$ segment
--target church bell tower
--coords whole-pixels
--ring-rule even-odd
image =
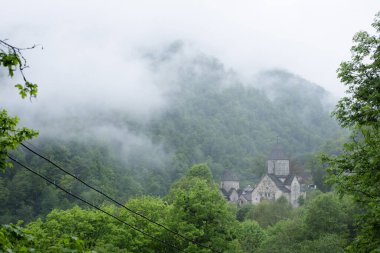
[[[273,174],[278,177],[286,177],[288,176],[290,172],[289,167],[289,159],[287,155],[286,155],[282,146],[278,143],[277,143],[272,150],[267,162],[268,162],[268,174]]]

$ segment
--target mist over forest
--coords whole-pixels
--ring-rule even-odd
[[[155,105],[156,100],[146,100],[147,106],[138,113],[122,106],[122,101],[106,102],[114,98],[105,97],[100,104],[93,100],[88,107],[83,101],[74,99],[62,110],[60,102],[47,107],[46,102],[33,101],[31,107],[38,107],[26,113],[21,110],[13,112],[21,117],[22,123],[39,130],[41,135],[28,143],[73,171],[82,178],[101,186],[125,200],[143,194],[158,196],[165,196],[174,182],[183,176],[192,165],[206,162],[213,173],[214,181],[218,184],[224,170],[234,171],[244,185],[257,183],[266,172],[266,160],[275,144],[279,142],[284,146],[293,163],[292,167],[305,177],[310,184],[316,183],[322,189],[327,188],[323,182],[323,169],[311,167],[309,160],[322,150],[337,154],[340,150],[339,144],[348,136],[330,116],[334,97],[321,87],[285,70],[270,70],[261,72],[248,82],[243,82],[233,69],[226,69],[219,59],[196,50],[182,41],[176,41],[156,51],[143,54],[147,73],[153,77],[160,103]],[[27,220],[50,211],[51,204],[45,206],[43,197],[36,203],[17,203],[16,215],[13,210],[14,200],[22,192],[33,199],[30,194],[44,195],[45,190],[31,185],[35,192],[26,187],[18,189],[21,176],[25,173],[16,168],[7,175],[6,184],[19,190],[13,190],[3,205],[9,207],[9,214],[3,213],[3,223],[21,219]],[[49,165],[25,152],[25,160],[48,170],[53,169]],[[92,195],[92,191],[84,188],[77,182],[70,181],[74,188],[82,192],[82,196]],[[72,205],[68,202],[57,199],[52,202],[64,209]],[[54,178],[58,181],[66,180],[64,174],[55,171]],[[116,100],[121,98],[124,94],[116,94]],[[133,94],[126,94],[126,99]],[[310,176],[315,175],[314,182]]]
[[[106,97],[100,101],[86,101],[71,99],[64,111],[60,110],[61,104],[49,106],[35,102],[38,110],[26,114],[21,111],[15,113],[23,119],[22,123],[40,130],[40,137],[33,140],[34,145],[54,144],[58,146],[76,142],[81,145],[101,145],[108,150],[144,189],[144,193],[161,195],[168,190],[167,186],[179,178],[193,164],[204,162],[208,163],[217,182],[225,169],[234,171],[246,182],[257,182],[266,171],[265,160],[277,141],[284,145],[289,155],[294,159],[316,152],[320,152],[327,143],[344,137],[345,133],[330,116],[335,98],[321,87],[285,70],[269,70],[258,73],[252,80],[243,82],[233,69],[226,69],[219,59],[196,50],[182,41],[176,41],[157,51],[143,54],[146,68],[144,72],[153,77],[160,104],[145,97],[146,105],[141,105],[141,116],[138,109],[132,112],[128,106],[122,106],[123,93],[115,97]],[[162,174],[163,180],[170,183],[161,185],[159,192],[150,189],[151,185],[145,185],[147,177],[157,171]],[[125,94],[126,100],[134,94]],[[116,108],[113,103],[120,103]]]
[[[145,252],[308,253],[379,252],[380,186],[379,68],[380,64],[380,13],[373,15],[379,4],[373,0],[361,2],[346,0],[309,2],[294,0],[254,2],[203,1],[179,2],[168,0],[156,2],[81,1],[47,2],[39,0],[27,3],[20,1],[4,4],[0,31],[0,252]]]

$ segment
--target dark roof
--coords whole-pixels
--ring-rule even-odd
[[[249,184],[248,186],[244,188],[241,192],[241,196],[243,196],[247,201],[251,201],[252,199],[252,191],[254,190]]]
[[[239,181],[239,180],[236,175],[232,174],[231,172],[226,170],[226,172],[225,170],[222,176],[222,181]]]
[[[272,180],[276,185],[282,192],[286,192],[288,193],[291,191],[287,188],[286,188],[284,183],[274,175],[272,174],[267,174],[269,178],[273,179]]]
[[[240,196],[242,192],[240,189],[236,190],[235,188],[231,188],[228,192],[224,189],[222,188],[220,189],[222,193],[225,198],[229,199],[229,198],[234,190],[235,191],[236,191],[238,195],[239,196]]]
[[[291,185],[292,182],[295,176],[295,175],[290,174],[290,175],[287,176],[284,182],[284,185]]]
[[[228,198],[229,197],[228,193],[225,189],[221,188],[220,190],[225,198]]]
[[[249,185],[243,189],[243,193],[246,192],[251,192],[255,189],[250,185]]]
[[[245,192],[247,193],[243,193],[242,196],[248,201],[252,201],[252,196],[251,192]]]
[[[269,160],[289,160],[288,156],[286,154],[282,145],[277,143],[273,148],[269,157]]]

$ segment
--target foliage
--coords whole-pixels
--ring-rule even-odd
[[[306,208],[305,219],[305,224],[311,233],[311,237],[314,238],[318,237],[326,233],[331,234],[335,234],[340,235],[344,237],[348,231],[347,222],[348,218],[346,213],[341,203],[336,196],[330,193],[322,194],[318,196],[309,202]]]
[[[306,201],[304,206],[292,210],[292,215],[287,219],[281,220],[274,225],[269,227],[266,231],[266,236],[257,252],[292,252],[297,253],[320,252],[344,252],[344,248],[347,246],[351,239],[349,235],[351,227],[354,223],[353,215],[361,211],[355,209],[353,202],[346,199],[341,199],[336,195],[332,193],[323,193],[319,192]]]
[[[130,168],[125,167],[119,160],[115,158],[113,153],[99,142],[89,142],[85,143],[77,141],[59,143],[47,141],[41,141],[42,143],[37,151],[51,158],[64,168],[88,183],[96,187],[111,196],[115,196],[122,202],[142,193],[142,187],[134,180],[134,174]],[[4,174],[0,175],[0,189],[8,189],[0,194],[0,199],[4,199],[0,203],[0,207],[2,211],[0,214],[0,222],[4,223],[15,222],[19,219],[26,221],[47,215],[53,208],[64,209],[83,204],[58,190],[52,186],[48,186],[44,180],[33,176],[33,180],[30,180],[31,176],[30,173],[16,164],[13,169],[8,171]],[[19,160],[28,164],[66,189],[96,204],[101,204],[105,202],[105,198],[86,187],[78,181],[64,173],[45,161],[29,153],[27,153],[19,156]]]
[[[98,252],[166,252],[160,250],[166,246],[134,230],[130,227],[98,211],[85,209],[75,207],[68,210],[54,210],[46,216],[46,221],[38,220],[29,224],[28,229],[33,232],[41,247],[44,252],[54,252],[55,247],[70,238],[81,238],[84,250],[94,250]],[[134,199],[127,203],[128,207],[135,210],[151,219],[161,223],[167,218],[165,205],[163,201],[157,198],[149,197],[142,197],[144,198]],[[102,209],[118,217],[134,227],[144,231],[155,237],[160,238],[163,229],[128,212],[124,209],[111,206],[102,206]]]
[[[56,244],[51,246],[48,248],[44,245],[42,240],[38,240],[32,231],[23,228],[18,225],[11,224],[9,225],[1,225],[0,232],[0,252],[10,252],[8,253],[17,252],[52,252],[63,253],[67,252],[76,253],[92,253],[89,251],[84,250],[84,242],[76,237],[66,237],[59,240]]]
[[[34,237],[31,235],[23,231],[22,227],[15,225],[11,224],[9,225],[1,225],[0,232],[0,251],[3,252],[33,252],[35,249],[35,244]]]
[[[26,48],[20,48],[12,45],[3,40],[0,40],[0,66],[6,67],[9,77],[13,77],[15,72],[17,69],[22,76],[24,81],[24,85],[20,84],[16,84],[15,87],[18,88],[20,96],[24,99],[28,96],[33,97],[37,97],[38,85],[34,84],[28,81],[25,76],[23,70],[29,67],[25,58],[23,57],[22,52],[24,50],[28,50],[37,47],[37,45],[33,45],[32,47]]]
[[[167,202],[157,197],[143,197],[131,199],[126,203],[127,207],[189,238],[192,242],[185,240],[181,237],[174,235],[161,227],[129,212],[123,208],[105,205],[102,208],[123,220],[132,226],[141,230],[159,239],[182,249],[186,252],[211,252],[210,249],[200,247],[196,243],[228,252],[241,252],[240,245],[236,235],[239,225],[229,207],[220,194],[214,183],[210,179],[210,171],[206,164],[194,165],[186,175],[173,188]],[[71,238],[79,238],[83,250],[95,250],[99,252],[177,252],[177,250],[140,233],[112,218],[98,211],[83,209],[77,206],[67,210],[53,210],[46,217],[45,222],[40,219],[28,224],[27,228],[38,243],[37,247],[44,252],[53,252],[63,245],[71,245]],[[258,239],[261,233],[259,229]]]
[[[373,35],[363,31],[356,34],[353,39],[354,43],[351,49],[352,54],[351,61],[342,62],[338,71],[338,77],[347,87],[347,96],[340,100],[334,112],[335,116],[341,125],[354,130],[350,141],[344,145],[344,153],[335,157],[325,157],[325,161],[330,164],[329,175],[329,182],[335,185],[337,191],[343,195],[347,194],[353,196],[354,200],[360,204],[363,209],[358,219],[360,227],[356,239],[349,249],[355,252],[367,252],[380,251],[380,181],[380,172],[379,168],[380,162],[380,148],[379,144],[380,136],[380,126],[379,122],[380,114],[380,35],[380,13],[378,12],[372,25],[377,33]]]
[[[266,236],[265,232],[256,221],[252,220],[248,220],[241,222],[239,225],[238,234],[238,238],[241,245],[241,247],[244,252],[251,253],[256,252],[257,250],[261,245]]]
[[[171,218],[169,225],[180,233],[205,246],[210,247],[218,251],[224,250],[229,251],[236,247],[236,231],[238,224],[234,217],[234,214],[229,211],[229,207],[216,186],[210,179],[211,173],[207,165],[203,164],[199,165],[195,165],[188,171],[187,175],[174,184],[169,194],[168,199],[173,207],[170,213]],[[182,242],[181,246],[187,252],[212,252],[208,249],[203,249],[195,248],[193,243]]]
[[[114,233],[108,236],[110,237],[104,241],[114,241],[114,245],[120,248],[125,248],[132,252],[163,252],[161,253],[173,251],[173,248],[146,236],[138,232],[131,229],[125,229],[124,234],[118,235]],[[164,226],[168,227],[168,222],[171,206],[160,198],[156,197],[143,196],[143,197],[131,199],[127,202],[126,206],[140,214]],[[169,233],[165,229],[142,218],[136,215],[133,215],[124,209],[120,209],[120,217],[124,220],[136,227],[165,242],[170,241],[167,237],[166,233]],[[170,233],[170,237],[174,237],[176,236]],[[119,240],[115,240],[115,236]],[[130,238],[126,241],[126,237]],[[171,243],[174,245],[178,245]]]
[[[25,127],[21,128],[16,128],[19,121],[18,117],[11,117],[8,115],[6,110],[2,109],[0,112],[0,169],[4,172],[6,167],[10,167],[11,163],[7,161],[7,155],[10,150],[16,149],[21,142],[27,139],[30,139],[38,135],[38,132],[32,130]]]
[[[351,61],[342,62],[338,71],[338,77],[347,87],[346,94],[351,95],[341,99],[338,104],[334,114],[342,126],[353,126],[357,125],[378,127],[380,114],[378,105],[380,104],[380,89],[378,84],[380,78],[379,74],[380,62],[380,13],[378,13],[372,25],[374,27],[377,34],[371,35],[365,31],[358,32],[353,39],[354,44],[351,49]]]
[[[171,88],[175,90],[166,97],[171,106],[158,117],[152,120],[146,131],[155,143],[161,143],[174,155],[170,173],[172,178],[176,180],[183,175],[185,170],[193,164],[207,161],[215,177],[219,178],[225,169],[233,170],[242,177],[242,185],[258,181],[265,172],[266,158],[278,135],[282,144],[288,147],[289,152],[295,156],[310,152],[314,152],[327,141],[334,139],[344,134],[329,115],[329,108],[325,106],[328,95],[323,89],[301,78],[286,72],[277,70],[265,72],[259,75],[254,85],[241,83],[235,75],[231,73],[216,59],[202,55],[185,62],[175,74],[177,78]],[[157,61],[155,67],[160,68],[176,57],[175,53],[169,54]]]
[[[262,253],[266,252],[271,253],[291,253],[298,252],[300,243],[305,240],[305,233],[304,225],[301,219],[297,219],[287,220],[282,220],[278,222],[275,226],[268,228],[267,233],[267,238],[263,241],[261,246],[258,251],[258,252]]]
[[[352,246],[354,251],[369,251],[380,247],[380,241],[379,239],[380,229],[378,225],[380,221],[380,200],[379,187],[380,173],[378,169],[380,163],[379,148],[378,144],[380,139],[380,131],[372,129],[372,130],[362,128],[360,140],[354,137],[350,143],[345,144],[345,149],[343,154],[333,158],[325,158],[330,164],[329,174],[330,173],[329,182],[335,185],[337,191],[343,195],[346,194],[353,196],[354,200],[362,207],[362,212],[358,220],[360,227],[358,236]]]
[[[310,171],[313,180],[313,184],[315,184],[317,188],[318,189],[324,192],[327,192],[331,190],[331,186],[325,183],[325,179],[327,175],[326,169],[326,165],[321,161],[320,155],[314,155],[316,154],[312,155],[309,155],[305,164],[305,169],[309,171]]]
[[[214,181],[213,178],[211,171],[208,166],[207,164],[196,164],[195,166],[194,164],[188,172],[187,175],[188,178],[194,178],[194,177],[206,180],[207,183],[212,185]]]
[[[170,105],[150,121],[140,123],[121,112],[106,112],[84,117],[62,119],[66,131],[75,133],[75,137],[69,137],[65,134],[53,132],[52,136],[38,139],[35,143],[38,147],[38,151],[50,157],[76,175],[124,201],[139,194],[149,194],[157,196],[165,196],[168,192],[171,184],[186,174],[186,170],[193,164],[207,162],[213,173],[215,181],[219,181],[222,172],[226,169],[232,170],[241,178],[241,185],[255,184],[266,171],[266,158],[278,134],[280,141],[289,148],[289,152],[295,156],[316,150],[324,142],[341,134],[334,121],[329,118],[327,109],[323,106],[326,92],[305,80],[283,71],[274,71],[263,74],[258,82],[265,84],[269,78],[274,86],[270,89],[276,91],[276,100],[269,93],[251,85],[245,86],[236,79],[231,78],[229,71],[209,57],[203,56],[183,64],[184,71],[177,72],[179,79],[166,99]],[[16,166],[15,170],[0,177],[4,178],[6,186],[20,192],[10,191],[5,202],[0,204],[5,209],[0,215],[1,222],[14,222],[21,218],[26,220],[45,215],[54,208],[67,208],[79,203],[53,189],[45,190],[41,180],[36,180],[38,186],[33,189],[33,185],[28,181],[28,176]],[[147,136],[162,153],[152,154],[143,147],[138,149],[129,146],[127,152],[120,146],[120,142],[104,141],[104,137],[83,135],[77,130],[88,131],[86,127],[105,123],[125,129],[138,136]],[[90,192],[69,176],[65,176],[41,160],[27,154],[23,156],[23,162],[31,165],[69,189],[100,204],[104,201],[96,194]],[[317,167],[315,175],[320,175],[325,172]],[[50,122],[44,122],[50,130]],[[18,202],[19,197],[27,198]],[[315,179],[323,181],[321,176]],[[188,77],[187,73],[194,73]]]
[[[236,218],[237,220],[241,222],[242,221],[249,217],[248,214],[253,215],[253,210],[255,207],[255,205],[241,205],[243,206],[239,206],[237,211]]]
[[[257,221],[260,226],[267,229],[268,226],[272,226],[281,220],[289,218],[291,214],[292,207],[284,196],[274,202],[270,201],[263,201],[256,205],[251,211],[246,214],[246,218]]]
[[[331,193],[317,193],[301,207],[290,210],[291,214],[265,229],[260,226],[256,220],[247,219],[239,223],[234,217],[236,215],[221,196],[213,183],[207,183],[207,165],[196,165],[182,178],[174,185],[166,199],[146,196],[131,199],[126,203],[127,207],[190,239],[186,240],[122,208],[103,204],[102,209],[116,216],[136,228],[167,243],[164,244],[142,234],[120,222],[96,210],[81,208],[77,206],[66,210],[52,210],[44,220],[38,219],[30,223],[24,228],[17,226],[16,233],[2,229],[0,235],[0,242],[4,242],[2,247],[26,247],[26,249],[34,249],[38,252],[86,252],[90,251],[103,252],[141,252],[145,253],[162,252],[179,252],[167,244],[175,245],[187,252],[212,252],[210,248],[217,251],[226,252],[293,252],[297,253],[316,252],[342,252],[352,237],[348,236],[351,226],[355,224],[352,219],[355,214],[360,213],[360,209],[355,209],[353,203],[347,199],[341,199]],[[23,235],[16,238],[17,233]],[[200,244],[209,248],[202,247],[196,244]],[[257,208],[263,212],[269,211]]]
[[[9,116],[6,110],[0,108],[0,169],[4,172],[6,168],[11,166],[13,164],[7,161],[7,155],[10,150],[16,149],[21,142],[27,139],[30,139],[38,135],[38,132],[25,127],[21,128],[16,128],[19,121],[19,118]],[[24,80],[25,84],[16,84],[15,87],[19,89],[20,96],[24,98],[28,96],[32,97],[36,97],[37,93],[37,84],[33,84],[27,80],[22,70],[27,67],[25,58],[23,57],[21,51],[25,50],[11,45],[0,39],[0,67],[6,67],[9,77],[13,77],[16,70],[19,70]]]
[[[324,234],[319,238],[315,240],[307,240],[301,243],[299,252],[306,253],[314,252],[323,253],[330,253],[332,252],[337,253],[341,253],[345,252],[344,249],[346,242],[339,235],[333,234]]]
[[[328,118],[322,104],[321,90],[314,90],[306,95],[302,93],[310,84],[287,73],[277,71],[269,74],[275,77],[275,83],[278,87],[276,99],[253,87],[232,82],[225,86],[222,80],[229,74],[220,66],[205,58],[200,66],[184,66],[184,76],[199,67],[207,77],[190,75],[179,82],[179,92],[169,99],[173,106],[157,118],[143,126],[136,123],[135,128],[152,138],[154,143],[162,144],[164,150],[173,155],[168,162],[154,169],[137,155],[125,163],[118,160],[113,152],[102,143],[80,139],[75,141],[40,140],[42,152],[57,161],[85,181],[97,186],[109,194],[128,201],[127,206],[185,236],[194,242],[190,242],[128,212],[122,208],[111,206],[99,195],[87,189],[81,184],[32,155],[27,153],[20,155],[20,159],[31,164],[42,173],[66,188],[140,229],[164,241],[178,246],[188,252],[211,252],[209,248],[201,248],[196,243],[225,252],[304,252],[318,249],[322,252],[330,248],[338,252],[345,246],[352,221],[331,215],[331,211],[342,214],[344,207],[337,198],[321,197],[314,201],[306,199],[305,204],[295,215],[285,198],[274,202],[263,202],[254,207],[241,208],[238,213],[226,203],[215,184],[210,168],[205,164],[198,164],[186,171],[191,164],[207,161],[217,176],[226,168],[232,168],[250,182],[260,177],[265,171],[266,156],[276,135],[280,136],[293,153],[312,152],[325,141],[341,133],[332,120]],[[177,252],[172,248],[146,236],[97,211],[83,208],[82,204],[51,187],[46,187],[46,183],[39,179],[30,180],[30,175],[16,166],[14,170],[8,170],[0,178],[0,220],[4,223],[22,218],[29,221],[39,217],[44,218],[28,223],[27,230],[33,237],[32,246],[43,252],[58,252],[70,249],[72,253],[93,250],[100,252]],[[289,88],[280,84],[289,82],[295,78],[301,85],[296,96],[289,96]],[[330,229],[317,226],[312,220],[323,214],[322,221],[326,226],[333,217],[338,223]],[[157,197],[132,197],[148,193],[161,196],[165,195],[171,183],[179,178],[164,199]],[[22,97],[34,95],[29,86],[17,86]],[[17,120],[8,116],[5,110],[5,118],[13,120],[13,127],[17,125]],[[23,139],[33,137],[36,132],[25,132],[33,135],[24,134]],[[312,205],[320,205],[328,208],[313,210]],[[308,233],[308,229],[318,227],[315,234]],[[121,121],[121,126],[130,127],[129,122]],[[12,134],[22,131],[15,128],[7,133]],[[320,164],[313,164],[317,175]],[[14,240],[8,234],[3,241]],[[16,146],[21,138],[11,144]],[[324,240],[329,243],[323,246]]]

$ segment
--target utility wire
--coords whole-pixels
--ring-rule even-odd
[[[31,142],[26,140],[22,141],[28,144],[28,145],[41,152],[43,152],[43,150],[35,145]]]
[[[203,248],[206,248],[214,252],[216,252],[220,253],[220,251],[216,251],[216,250],[208,246],[203,245],[193,240],[188,238],[177,232],[151,219],[127,207],[118,201],[94,187],[90,185],[73,174],[60,166],[45,156],[35,151],[29,147],[22,143],[21,144],[22,146],[34,154],[47,161],[60,170],[69,175],[83,184],[89,188],[95,191],[105,197],[112,202],[122,207],[132,213],[139,216],[144,219],[160,227],[161,227],[171,233],[186,240],[187,241],[197,245]]]
[[[37,172],[28,167],[20,162],[16,159],[9,155],[7,155],[9,159],[18,164],[29,171],[43,179],[57,188],[63,191],[67,194],[83,202],[101,212],[115,219],[133,229],[152,239],[153,239],[161,243],[171,247],[182,252],[184,252],[185,251],[181,249],[174,245],[164,241],[147,233],[140,229],[135,227],[116,216],[104,210],[97,206],[78,196],[65,189],[54,182],[48,178]]]

